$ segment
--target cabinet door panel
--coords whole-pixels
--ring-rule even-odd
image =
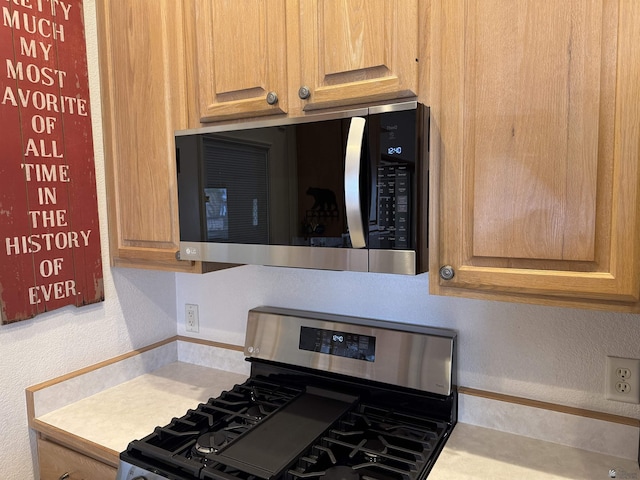
[[[112,2],[101,0],[97,5],[100,34],[100,51],[106,167],[109,208],[109,226],[112,263],[116,265],[174,269],[188,269],[194,266],[189,262],[176,262],[175,257],[179,242],[174,131],[186,127],[188,122],[183,47],[180,42],[183,36],[181,3],[170,0],[138,0],[134,2]]]
[[[201,122],[259,115],[287,113],[287,74],[285,9],[284,0],[197,0],[195,7],[195,23],[193,30],[195,40],[197,72],[200,97],[199,101]],[[273,106],[267,102],[267,96],[271,91],[277,95],[278,100]]]
[[[117,470],[98,461],[52,442],[45,440],[39,438],[37,442],[38,446],[38,455],[41,480],[58,480],[65,477],[69,480],[113,480],[116,478]]]
[[[470,46],[465,55],[466,72],[464,80],[466,115],[464,163],[473,167],[472,252],[472,256],[594,261],[598,140],[603,133],[609,139],[612,125],[599,125],[599,113],[601,106],[609,117],[613,104],[601,104],[600,85],[601,54],[602,9],[587,8],[588,2],[559,2],[551,13],[540,7],[539,2],[523,2],[521,8],[504,8],[503,1],[470,2],[466,28]]]
[[[432,64],[432,155],[437,195],[431,198],[438,229],[430,245],[436,249],[431,264],[431,288],[434,293],[451,293],[454,288],[482,291],[628,303],[638,302],[640,291],[638,260],[638,153],[640,112],[637,107],[640,50],[632,40],[639,32],[640,9],[637,3],[603,0],[552,2],[495,0],[437,1],[432,9],[434,52]],[[452,265],[456,276],[442,281],[437,272],[442,265]]]
[[[300,3],[300,43],[301,57],[300,68],[302,85],[307,86],[311,94],[304,107],[308,109],[351,103],[357,100],[377,100],[417,95],[418,59],[418,6],[416,0],[400,0],[381,2],[373,2],[362,0],[306,0]]]

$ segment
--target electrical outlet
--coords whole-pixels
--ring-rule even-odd
[[[640,403],[640,359],[632,359],[607,356],[606,361],[606,386],[605,394],[607,399],[612,400],[636,404]]]
[[[192,332],[196,333],[199,332],[199,326],[198,305],[194,304],[185,304],[185,327],[187,332]]]

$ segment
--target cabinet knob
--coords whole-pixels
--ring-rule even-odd
[[[299,98],[304,100],[309,98],[311,93],[309,88],[306,86],[301,86],[298,92]]]
[[[452,266],[448,265],[447,265],[440,267],[439,274],[442,280],[450,280],[455,276],[455,272]]]
[[[66,480],[70,479],[70,475],[67,471],[60,476],[58,480]]]
[[[278,97],[276,93],[272,91],[270,93],[269,91],[266,97],[266,100],[269,105],[275,105],[278,101]]]

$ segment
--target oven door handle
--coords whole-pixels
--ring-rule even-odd
[[[366,245],[362,217],[362,212],[360,202],[360,168],[361,156],[366,120],[361,117],[353,117],[350,124],[347,142],[345,157],[344,188],[347,226],[350,234],[351,242],[353,248],[364,248]]]

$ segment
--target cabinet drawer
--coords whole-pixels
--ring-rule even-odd
[[[114,480],[117,474],[117,470],[96,460],[64,447],[52,442],[38,438],[38,454],[41,480],[58,480],[62,479],[73,480]]]

